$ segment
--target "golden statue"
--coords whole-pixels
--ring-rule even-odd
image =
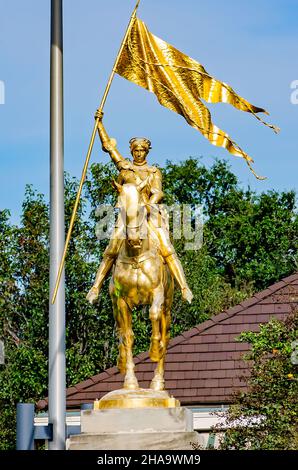
[[[114,265],[112,278],[110,284],[110,293],[120,342],[118,364],[119,371],[125,374],[124,388],[134,390],[138,389],[138,382],[134,373],[132,316],[130,311],[138,305],[150,305],[149,313],[152,324],[150,355],[151,360],[158,363],[150,388],[157,391],[164,390],[164,363],[167,345],[169,340],[170,312],[173,298],[174,286],[173,277],[178,282],[184,300],[191,302],[193,296],[187,284],[182,266],[170,241],[163,211],[157,206],[163,197],[161,171],[155,167],[147,164],[146,158],[151,146],[150,140],[143,138],[134,138],[129,141],[133,162],[127,160],[117,151],[115,139],[110,139],[102,123],[103,112],[98,111],[95,116],[98,121],[98,130],[103,150],[108,153],[119,171],[118,181],[113,183],[119,194],[117,206],[121,211],[123,217],[119,216],[114,232],[106,249],[93,286],[86,297],[91,304],[97,299],[104,280]]]
[[[253,159],[223,131],[213,124],[210,112],[202,101],[209,103],[227,102],[237,109],[251,114],[262,123],[278,132],[277,127],[264,121],[258,116],[266,110],[253,105],[234,91],[229,85],[212,77],[201,64],[151,33],[146,26],[136,15],[140,0],[137,0],[108,81],[98,110],[74,206],[52,297],[54,304],[63,271],[67,251],[97,130],[101,139],[103,150],[109,153],[119,172],[119,179],[114,184],[119,193],[118,206],[122,212],[96,275],[95,283],[86,297],[91,304],[96,300],[104,280],[113,266],[113,273],[110,285],[110,292],[120,340],[118,367],[125,375],[122,405],[131,407],[136,395],[130,395],[131,401],[127,403],[128,395],[135,390],[140,390],[134,372],[134,366],[132,354],[133,336],[131,321],[131,311],[137,305],[150,305],[150,318],[152,322],[152,334],[149,358],[158,363],[151,386],[153,406],[159,406],[157,397],[165,396],[164,387],[164,361],[169,337],[170,315],[175,279],[180,287],[183,299],[191,302],[192,294],[187,284],[181,264],[169,239],[169,232],[164,211],[159,205],[163,197],[161,173],[156,167],[147,165],[146,158],[151,147],[150,140],[143,138],[133,138],[129,143],[134,162],[127,161],[117,150],[115,140],[109,137],[102,123],[103,110],[115,73],[155,94],[160,104],[184,117],[187,123],[200,132],[214,145],[225,148],[230,154],[244,158],[254,175],[260,179],[251,166]],[[170,397],[165,397],[164,406],[173,406]],[[146,395],[142,406],[147,406],[148,402]],[[115,399],[119,401],[121,396],[115,393]],[[111,406],[107,399],[105,407]]]

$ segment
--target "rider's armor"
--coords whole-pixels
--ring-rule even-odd
[[[162,185],[162,176],[160,170],[153,166],[149,166],[145,160],[143,164],[138,164],[125,159],[118,151],[116,147],[116,141],[109,138],[101,121],[99,121],[98,128],[103,150],[110,154],[112,160],[119,171],[118,183],[122,185],[128,183],[136,185],[140,189],[144,202],[147,206],[149,215],[148,218],[148,224],[149,236],[158,241],[158,248],[161,255],[167,264],[172,274],[178,283],[182,291],[188,288],[183,269],[172,244],[170,240],[166,222],[165,223],[166,216],[161,208],[158,207],[158,203],[162,200],[163,196]],[[120,250],[123,241],[122,226],[118,223],[116,227],[109,243],[104,253],[102,262],[97,272],[94,288],[99,289],[112,266]]]

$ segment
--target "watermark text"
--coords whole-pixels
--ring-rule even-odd
[[[293,91],[292,91],[290,99],[292,104],[297,105],[298,103],[298,80],[293,80],[290,86]]]
[[[296,340],[292,342],[291,345],[293,351],[291,355],[291,363],[294,365],[298,365],[298,340]]]
[[[188,251],[195,251],[201,249],[203,242],[203,214],[201,205],[186,205],[188,204],[167,206],[163,204],[151,204],[147,207],[142,205],[131,221],[124,209],[120,207],[115,209],[112,205],[100,205],[96,210],[96,215],[99,219],[96,225],[95,231],[98,240],[111,239],[127,239],[138,236],[141,239],[154,238],[158,241],[169,240],[171,235],[172,240],[185,240],[184,248]]]
[[[4,343],[1,339],[0,342],[0,364],[4,364],[5,362],[5,358]]]
[[[1,79],[0,82],[0,105],[3,104],[5,104],[5,85],[3,81]]]

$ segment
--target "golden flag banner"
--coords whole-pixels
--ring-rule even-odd
[[[226,148],[231,154],[244,158],[255,176],[263,180],[254,171],[251,166],[253,159],[249,156],[222,130],[212,123],[210,111],[201,100],[202,99],[208,103],[229,103],[239,110],[251,113],[260,121],[278,133],[278,128],[262,120],[257,114],[261,112],[268,114],[264,109],[253,105],[239,95],[227,84],[216,79],[209,75],[201,64],[181,52],[161,39],[153,35],[139,18],[136,18],[133,24],[123,49],[115,71],[121,76],[155,94],[160,104],[183,116],[189,125],[200,131],[213,145]]]

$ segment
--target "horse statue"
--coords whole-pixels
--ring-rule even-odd
[[[119,350],[118,367],[121,373],[125,374],[123,401],[128,395],[132,397],[144,395],[144,403],[148,403],[147,398],[151,393],[154,404],[157,396],[164,400],[162,406],[170,406],[171,400],[164,388],[164,367],[166,351],[169,340],[169,332],[175,280],[180,288],[183,299],[191,303],[193,295],[187,283],[184,271],[173,246],[170,241],[165,213],[160,205],[164,195],[162,188],[162,175],[157,167],[149,165],[146,159],[152,144],[147,138],[135,137],[129,141],[133,161],[124,158],[118,150],[115,139],[110,138],[102,122],[103,114],[99,109],[95,116],[98,122],[98,131],[103,151],[109,154],[119,173],[117,182],[113,183],[118,192],[118,206],[121,212],[112,237],[104,253],[92,287],[86,297],[91,304],[96,301],[105,278],[112,268],[112,278],[109,287],[119,339]],[[149,315],[152,325],[151,343],[149,353],[151,360],[157,364],[148,393],[138,387],[138,382],[135,375],[132,349],[133,345],[132,310],[140,305],[149,305]]]
[[[138,382],[134,372],[133,351],[134,336],[132,325],[132,308],[142,305],[149,305],[149,315],[152,325],[152,333],[149,353],[151,361],[158,362],[150,385],[151,389],[160,391],[164,389],[164,364],[169,337],[169,333],[174,287],[174,280],[167,265],[158,250],[158,241],[154,239],[154,231],[149,227],[150,223],[147,219],[148,212],[141,195],[141,188],[133,184],[120,184],[113,182],[119,194],[118,203],[123,218],[126,235],[124,239],[114,266],[109,288],[119,339],[119,348],[118,367],[120,372],[125,375],[124,388],[133,390],[138,388]]]

